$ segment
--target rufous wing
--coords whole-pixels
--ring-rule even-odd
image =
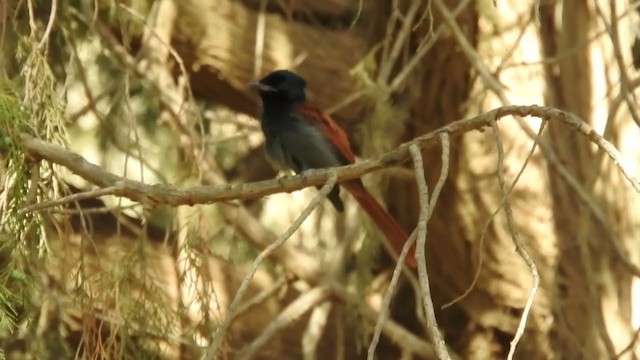
[[[330,115],[323,112],[312,104],[305,102],[299,104],[295,110],[307,120],[313,123],[333,146],[334,146],[343,159],[347,161],[347,164],[353,164],[355,161],[355,157],[351,150],[349,141],[345,131],[335,122]]]

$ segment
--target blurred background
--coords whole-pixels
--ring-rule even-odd
[[[111,173],[149,184],[168,184],[179,188],[259,181],[279,177],[265,157],[259,122],[259,100],[245,85],[275,69],[291,69],[308,79],[308,99],[330,113],[346,131],[360,160],[380,155],[407,141],[451,123],[505,105],[546,105],[573,112],[619,149],[634,175],[640,158],[640,111],[636,94],[640,81],[639,1],[397,0],[110,0],[2,0],[0,10],[0,359],[198,359],[209,348],[222,359],[366,359],[378,315],[387,307],[390,313],[375,353],[375,359],[435,359],[414,273],[402,274],[389,306],[382,301],[396,263],[383,248],[380,233],[345,191],[346,212],[339,215],[326,200],[275,254],[264,260],[253,278],[247,276],[252,260],[288,228],[318,191],[314,188],[249,200],[174,207],[150,201],[142,204],[114,196],[91,197],[32,212],[19,212],[26,206],[100,188],[66,168],[29,156],[19,134],[27,134],[74,152]],[[537,265],[541,280],[515,359],[636,359],[640,317],[640,211],[639,198],[613,161],[588,139],[556,119],[549,119],[535,151],[529,155],[542,122],[538,119],[506,117],[498,121],[498,131],[472,131],[451,139],[448,177],[427,228],[427,265],[436,317],[453,359],[505,359],[533,285],[530,268],[517,254],[503,209],[497,144],[504,146],[504,179],[509,186],[518,179],[509,199],[519,238]],[[421,209],[411,161],[363,177],[368,188],[408,230],[414,230]],[[425,177],[431,191],[441,173],[443,151],[436,147],[423,151]],[[232,319],[226,315],[243,278],[250,282]],[[230,326],[212,343],[225,318]]]

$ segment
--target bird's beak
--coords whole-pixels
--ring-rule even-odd
[[[276,91],[276,89],[268,85],[266,85],[258,81],[253,81],[248,84],[249,88],[256,91],[261,92],[271,92]]]

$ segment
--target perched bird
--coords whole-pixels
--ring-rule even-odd
[[[330,116],[306,101],[305,87],[307,82],[295,73],[285,70],[276,70],[260,80],[250,83],[250,87],[258,92],[262,100],[263,108],[261,119],[261,126],[266,139],[266,147],[269,157],[281,166],[292,170],[298,174],[306,170],[341,166],[355,163],[355,159],[345,132]],[[354,179],[339,184],[329,193],[328,198],[338,212],[343,212],[344,206],[339,194],[340,185],[347,189],[384,234],[398,255],[408,237],[403,228],[378,202],[366,189],[360,179]],[[407,257],[407,265],[416,266],[413,248]]]

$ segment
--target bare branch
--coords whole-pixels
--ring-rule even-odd
[[[115,191],[114,195],[125,197],[135,201],[171,205],[188,205],[257,198],[280,192],[289,192],[312,186],[323,185],[335,169],[339,182],[360,177],[376,170],[405,162],[409,156],[409,147],[414,143],[422,149],[431,148],[440,142],[439,135],[445,133],[455,137],[469,131],[481,129],[490,125],[491,121],[498,120],[506,116],[534,116],[551,121],[560,121],[570,126],[594,143],[610,157],[619,168],[637,193],[640,193],[640,181],[634,177],[630,166],[623,162],[622,156],[615,146],[601,136],[590,126],[574,114],[551,107],[531,106],[510,106],[501,107],[469,119],[457,121],[401,145],[396,149],[377,157],[352,165],[331,169],[310,171],[303,176],[286,177],[277,179],[246,184],[231,184],[216,186],[200,186],[184,189],[180,189],[167,185],[150,185],[127,179],[108,172],[96,165],[90,163],[79,155],[62,148],[21,133],[19,137],[24,148],[35,158],[41,158],[66,167],[75,174],[100,187],[110,187],[121,181],[123,186],[122,190]]]

